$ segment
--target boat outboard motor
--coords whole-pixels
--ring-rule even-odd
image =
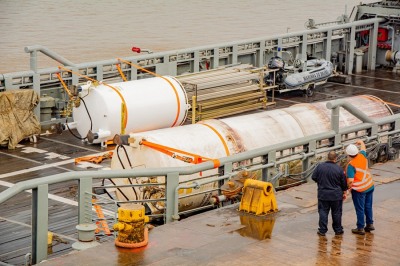
[[[277,56],[271,58],[268,64],[268,67],[271,69],[283,69],[285,65],[285,64],[282,58]]]
[[[285,63],[281,57],[275,56],[269,60],[268,67],[270,69],[279,69],[275,74],[275,83],[278,84],[282,84],[284,79],[284,75],[285,71],[284,72]],[[264,79],[264,80],[266,84],[271,85],[273,82],[274,73],[270,72]]]

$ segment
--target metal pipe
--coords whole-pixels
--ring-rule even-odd
[[[231,174],[227,174],[229,175],[225,175],[218,177],[220,178],[213,178],[212,180],[202,181],[195,181],[191,183],[193,184],[187,185],[178,185],[175,189],[175,197],[173,214],[172,218],[175,220],[179,220],[179,204],[178,206],[179,200],[179,193],[178,193],[180,189],[198,188],[202,185],[215,182],[229,178],[233,175]]]
[[[38,51],[41,52],[46,55],[58,62],[64,65],[69,66],[76,66],[76,64],[72,63],[72,62],[53,51],[41,45],[35,45],[31,46],[26,46],[25,48],[25,52],[28,53],[32,54]]]
[[[368,116],[353,105],[346,101],[342,99],[338,99],[338,100],[331,101],[326,104],[327,108],[330,109],[334,109],[337,107],[342,107],[359,119],[363,122],[372,123],[374,123],[374,120],[368,117]]]

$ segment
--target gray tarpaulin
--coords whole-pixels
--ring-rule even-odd
[[[40,134],[41,129],[39,121],[33,112],[39,101],[39,96],[35,91],[28,89],[22,90],[11,90],[3,92],[0,92],[0,145],[4,146],[8,145],[8,149],[14,149],[19,142],[24,139],[33,135]]]

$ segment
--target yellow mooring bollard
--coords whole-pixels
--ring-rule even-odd
[[[243,211],[259,215],[270,213],[278,211],[277,202],[274,193],[273,185],[269,182],[259,181],[258,180],[246,179],[243,189],[243,195],[239,207],[239,211]]]
[[[136,248],[146,246],[148,243],[148,229],[145,224],[149,221],[149,217],[145,215],[145,208],[143,205],[135,204],[125,204],[118,209],[118,222],[113,227],[115,231],[118,231],[118,235],[115,241],[116,246],[127,248]]]

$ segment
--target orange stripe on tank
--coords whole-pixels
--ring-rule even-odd
[[[231,155],[230,154],[229,149],[227,144],[222,136],[216,129],[209,125],[204,123],[198,123],[199,125],[203,125],[208,127],[209,128],[213,131],[214,131],[221,141],[223,145],[227,156]]]

